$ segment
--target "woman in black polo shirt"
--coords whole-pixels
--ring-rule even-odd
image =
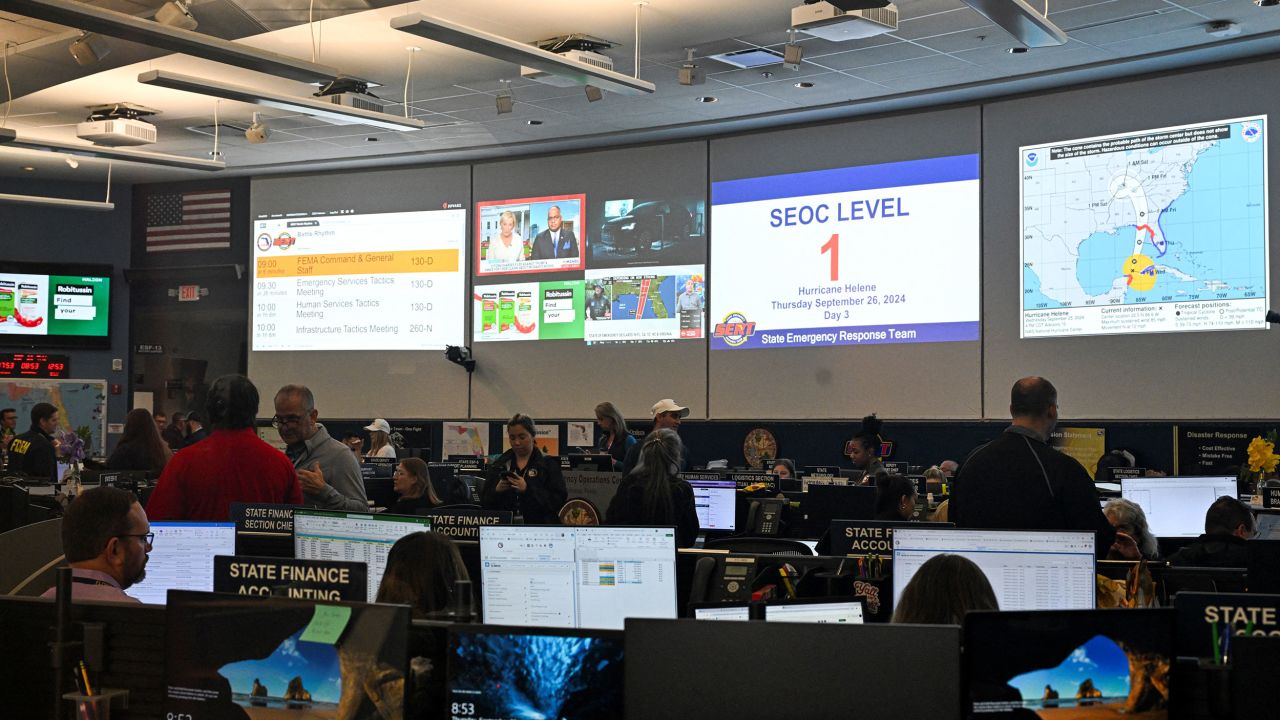
[[[481,497],[481,505],[488,509],[508,510],[522,514],[525,524],[559,524],[559,509],[566,503],[567,492],[557,458],[543,455],[535,446],[535,423],[528,415],[516,414],[506,425],[511,448],[490,464]]]

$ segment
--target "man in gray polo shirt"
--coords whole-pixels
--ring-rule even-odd
[[[331,437],[323,425],[317,422],[318,416],[313,393],[307,387],[300,385],[286,385],[279,390],[274,399],[275,413],[273,423],[287,446],[286,453],[293,462],[302,488],[304,504],[330,510],[368,511],[366,493],[358,462],[347,446]]]

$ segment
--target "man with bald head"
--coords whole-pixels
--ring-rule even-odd
[[[1102,512],[1094,484],[1078,461],[1048,445],[1049,437],[1058,421],[1057,391],[1047,379],[1033,376],[1019,379],[1012,387],[1010,409],[1012,423],[998,438],[972,452],[960,467],[950,498],[950,517],[960,528],[1003,529],[1085,530],[1096,532],[1098,557],[1105,557],[1117,535]]]

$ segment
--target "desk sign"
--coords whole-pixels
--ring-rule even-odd
[[[718,471],[706,470],[701,471],[687,471],[679,473],[679,478],[688,481],[713,481],[724,480],[726,477],[726,473]]]
[[[1224,637],[1242,635],[1280,637],[1280,595],[1229,593],[1210,593],[1180,592],[1174,597],[1177,619],[1177,657],[1212,658],[1215,652],[1221,653]]]
[[[893,555],[893,530],[900,527],[937,529],[954,527],[954,523],[944,523],[900,521],[838,520],[832,520],[829,532],[831,555],[837,556],[854,555]]]
[[[1147,471],[1145,468],[1133,467],[1117,467],[1111,469],[1112,482],[1121,482],[1126,479],[1135,479],[1145,477]]]
[[[754,485],[760,485],[764,487],[753,488],[757,491],[765,491],[775,495],[779,490],[779,479],[777,474],[771,473],[731,471],[728,475],[735,483],[737,490],[742,491]],[[687,473],[681,476],[688,480]]]
[[[292,557],[294,553],[293,540],[293,514],[295,507],[291,505],[232,503],[230,519],[235,525],[237,555],[269,555],[275,557]]]
[[[367,602],[367,564],[359,562],[219,555],[214,557],[214,591],[244,595],[272,596],[311,600]]]
[[[1267,509],[1280,508],[1280,487],[1267,487],[1258,489],[1262,495],[1263,503],[1263,507]]]
[[[509,511],[463,510],[432,510],[421,514],[431,518],[431,531],[458,539],[479,540],[479,530],[481,526],[510,525],[513,521],[513,513]]]
[[[606,471],[572,470],[562,472],[567,492],[567,499],[582,499],[591,503],[603,517],[620,484],[623,475],[619,472]]]
[[[849,479],[845,477],[817,475],[809,475],[801,477],[802,490],[807,492],[811,485],[832,485],[845,486],[849,485]]]

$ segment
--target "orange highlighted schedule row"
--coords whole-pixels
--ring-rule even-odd
[[[347,275],[368,275],[406,273],[457,272],[460,264],[460,251],[452,249],[447,250],[377,251],[346,253],[299,255],[295,257],[273,257],[257,259],[257,278],[272,278]]]

